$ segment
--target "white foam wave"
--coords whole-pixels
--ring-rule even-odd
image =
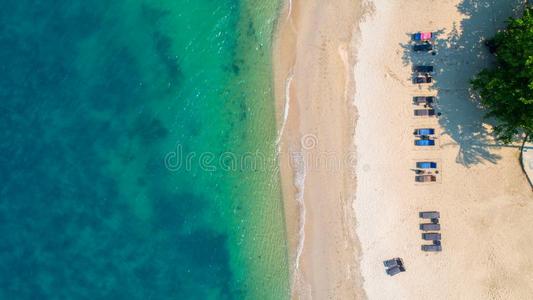
[[[291,16],[292,8],[292,0],[289,0],[288,3],[288,11],[287,18],[288,20]]]
[[[298,203],[299,213],[299,223],[298,234],[299,238],[297,248],[295,263],[295,274],[299,268],[300,258],[302,253],[305,240],[305,230],[306,212],[304,199],[305,191],[306,169],[306,163],[303,157],[303,153],[297,152],[292,155],[293,164],[296,168],[294,180],[294,183],[297,189],[296,199]]]
[[[280,142],[283,135],[286,124],[288,117],[290,106],[290,90],[292,82],[294,75],[292,68],[287,78],[285,84],[285,99],[283,111],[283,117],[281,126],[279,130],[276,142],[277,150],[279,154],[279,152]]]

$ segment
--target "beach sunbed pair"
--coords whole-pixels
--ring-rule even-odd
[[[412,40],[416,42],[420,42],[429,41],[433,39],[434,39],[435,35],[433,32],[417,32],[412,35]]]
[[[415,74],[413,78],[413,83],[416,84],[431,83],[432,81],[432,77],[431,73],[432,73],[434,69],[433,66],[422,65],[418,65],[413,67],[413,72],[414,70]]]
[[[434,138],[435,133],[435,129],[431,128],[420,128],[415,130],[413,134],[418,138],[414,141],[415,146],[434,146],[435,144],[435,136]]]
[[[415,182],[420,183],[432,182],[436,182],[437,180],[437,175],[439,174],[439,170],[437,170],[437,163],[432,161],[419,161],[421,162],[416,162],[416,169],[414,169],[416,175],[415,176]]]
[[[394,259],[390,259],[383,262],[385,267],[386,267],[386,272],[389,276],[393,276],[400,273],[401,272],[405,272],[405,269],[402,258],[392,258]]]
[[[437,113],[435,109],[433,108],[433,104],[435,100],[435,96],[417,96],[413,97],[413,104],[416,106],[421,106],[414,109],[414,116],[417,117],[430,117],[439,116],[440,114],[441,113]]]
[[[412,39],[415,43],[413,46],[413,51],[418,52],[429,52],[433,50],[434,48],[433,41],[434,37],[434,33],[430,32],[419,32],[412,35]],[[434,55],[437,53],[433,51],[432,54]]]

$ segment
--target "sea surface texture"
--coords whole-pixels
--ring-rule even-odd
[[[286,239],[276,157],[276,133],[271,70],[271,41],[279,6],[278,1],[250,0],[167,0],[163,1],[117,0],[63,0],[49,1],[3,0],[0,18],[0,299],[287,299],[289,293]]]

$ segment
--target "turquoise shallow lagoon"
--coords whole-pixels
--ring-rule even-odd
[[[72,0],[45,1],[5,0],[0,13],[0,154],[0,299],[286,299],[289,293],[287,253],[283,212],[275,154],[276,132],[271,72],[271,41],[279,4],[275,1],[243,0],[90,1]],[[251,155],[257,164],[241,162]]]

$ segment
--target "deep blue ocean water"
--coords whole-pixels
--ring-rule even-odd
[[[271,83],[270,48],[278,3],[249,0],[104,1],[59,0],[50,1],[4,0],[0,14],[0,277],[0,299],[282,299],[288,297],[287,251],[275,156],[275,122]],[[264,169],[226,169],[215,162],[207,168],[192,157],[190,165],[177,167],[180,157],[210,152],[215,158],[230,151],[234,157],[259,150],[266,163]]]

